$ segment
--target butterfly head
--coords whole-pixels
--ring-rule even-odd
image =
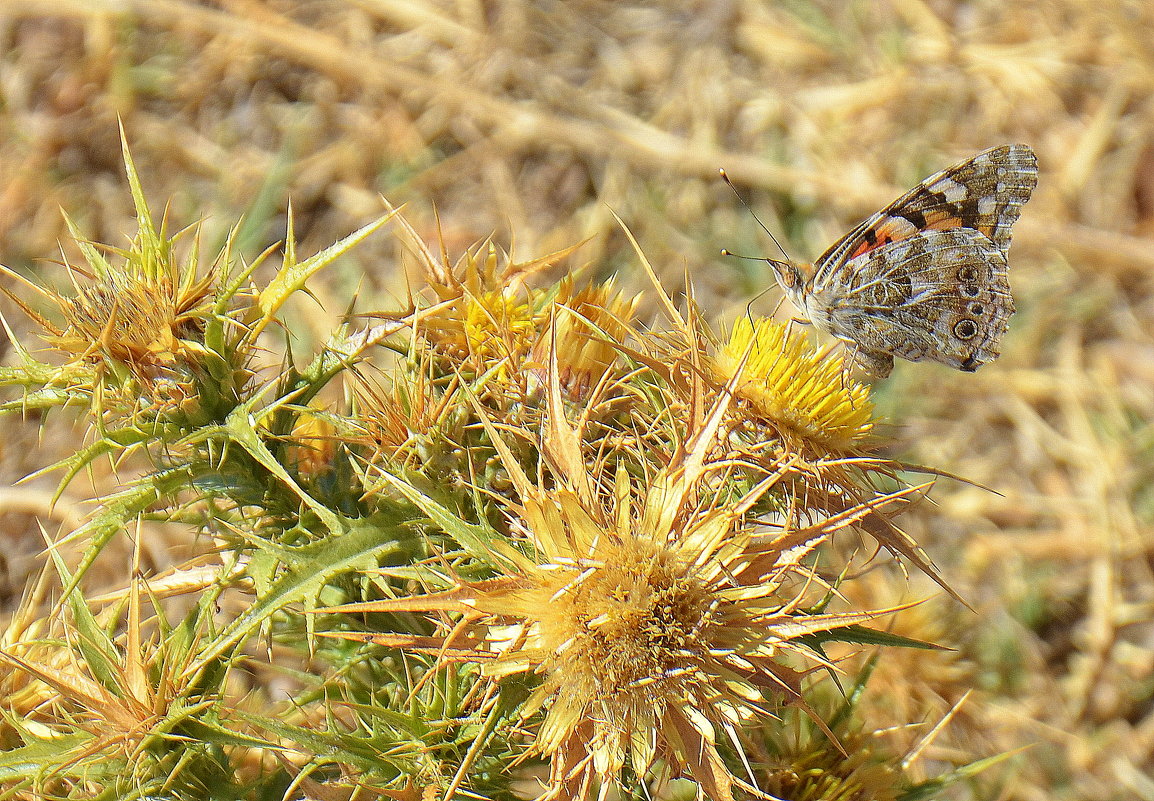
[[[811,265],[790,260],[779,260],[767,258],[765,260],[772,268],[779,284],[783,290],[793,293],[800,291],[805,287],[808,280],[812,277],[814,270]]]

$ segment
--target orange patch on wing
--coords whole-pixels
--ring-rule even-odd
[[[873,237],[866,236],[861,243],[847,258],[852,259],[892,242],[908,238],[917,232],[917,228],[906,219],[899,217],[890,217],[872,230]]]
[[[968,227],[963,220],[956,214],[941,209],[924,212],[925,225],[919,228],[902,216],[890,217],[873,230],[874,237],[872,241],[867,237],[847,258],[852,259],[890,243],[908,238],[924,230],[951,230]]]
[[[963,220],[955,214],[945,211],[939,210],[937,211],[931,211],[925,214],[926,224],[925,228],[928,230],[952,230],[966,227]]]

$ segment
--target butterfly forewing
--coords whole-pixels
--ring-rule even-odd
[[[929,177],[885,208],[860,224],[831,247],[816,263],[814,283],[821,284],[825,270],[876,248],[916,235],[921,231],[966,228],[978,231],[987,237],[1004,253],[1009,252],[1011,230],[1037,183],[1037,161],[1032,149],[1023,143],[995,147]]]

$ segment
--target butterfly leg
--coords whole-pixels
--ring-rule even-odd
[[[846,352],[846,356],[840,374],[841,390],[848,396],[851,409],[856,411],[855,401],[853,394],[848,392],[848,387],[847,382],[850,377],[852,366],[858,363],[859,347],[855,344],[851,344],[843,342],[842,345]]]
[[[874,352],[855,349],[853,355],[855,363],[864,371],[876,379],[883,379],[888,377],[892,371],[894,364],[894,358],[892,354],[881,352]]]
[[[793,332],[793,325],[796,324],[804,326],[811,326],[812,322],[807,319],[795,317],[791,317],[786,324],[786,336],[792,336]]]

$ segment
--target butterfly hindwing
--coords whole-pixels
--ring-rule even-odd
[[[843,263],[840,273],[841,293],[835,303],[813,304],[820,323],[834,335],[852,344],[861,354],[876,361],[888,354],[914,361],[929,359],[969,372],[998,356],[998,342],[1006,331],[1014,307],[1007,276],[1006,256],[983,233],[966,227],[942,230],[931,229],[865,252]]]

